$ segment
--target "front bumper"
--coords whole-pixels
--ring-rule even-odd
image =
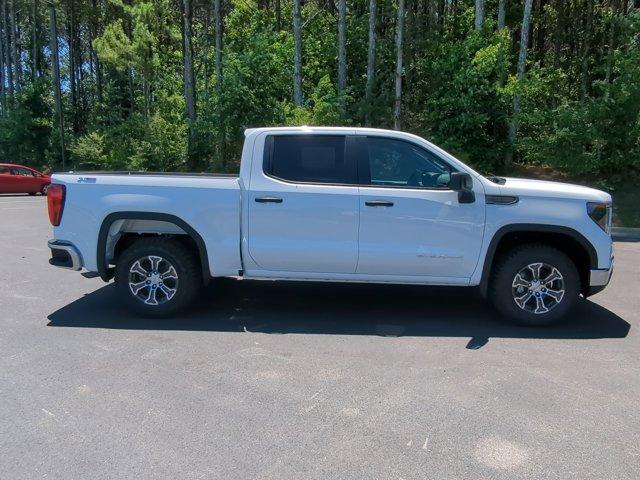
[[[600,292],[607,286],[611,278],[613,271],[614,263],[612,257],[609,269],[590,269],[589,285],[586,296],[590,296]]]
[[[54,240],[48,240],[48,246],[51,250],[51,257],[49,260],[49,264],[59,267],[78,271],[82,269],[83,265],[82,258],[77,248],[69,242]]]
[[[613,257],[611,260],[610,267],[607,269],[594,269],[590,270],[590,287],[606,286],[609,282],[613,271]]]

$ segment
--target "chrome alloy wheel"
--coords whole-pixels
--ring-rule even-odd
[[[172,264],[167,260],[159,256],[150,255],[141,258],[134,262],[129,271],[129,275],[128,282],[131,293],[142,302],[148,305],[161,305],[171,300],[177,292],[178,284],[178,275],[176,270]]]
[[[565,292],[564,278],[557,268],[551,265],[544,263],[532,263],[521,269],[516,275],[512,283],[512,293],[514,301],[521,309],[534,314],[543,314],[547,313],[558,305],[563,299]]]

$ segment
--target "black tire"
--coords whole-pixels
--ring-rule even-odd
[[[41,195],[46,196],[48,191],[49,185],[44,185],[41,189],[40,191]]]
[[[33,196],[38,192],[29,192],[28,195]]]
[[[170,316],[191,304],[198,294],[202,285],[202,273],[199,261],[195,254],[175,239],[158,237],[160,238],[142,238],[136,241],[121,254],[116,263],[115,280],[116,286],[120,296],[129,308],[141,316],[158,318]],[[141,287],[136,295],[130,287],[130,281],[140,285],[144,280],[145,276],[131,270],[136,262],[141,262],[137,265],[143,267],[141,271],[150,271],[152,266],[147,257],[159,257],[163,260],[156,267],[160,273],[170,272],[169,265],[174,267],[177,277],[174,281],[172,275],[163,280],[157,272],[147,283],[152,281],[161,283]],[[171,297],[163,292],[176,290]],[[146,300],[159,302],[157,304],[147,304]],[[152,295],[151,287],[156,290]],[[148,296],[144,301],[141,297]]]
[[[562,252],[550,246],[541,244],[528,244],[514,248],[499,258],[491,276],[489,286],[489,298],[498,311],[518,324],[530,326],[545,326],[557,322],[574,307],[580,292],[580,277],[576,267],[570,258]],[[553,281],[546,284],[536,282],[535,278],[536,264],[544,264],[537,271],[539,280],[556,277]],[[562,278],[557,278],[557,274],[551,275],[549,267],[555,267]],[[557,293],[561,286],[564,294],[560,297]],[[527,281],[529,286],[519,285],[523,280]],[[516,296],[523,307],[516,302]],[[561,299],[556,302],[556,296]],[[516,279],[517,274],[522,275]],[[549,292],[555,292],[552,296]]]

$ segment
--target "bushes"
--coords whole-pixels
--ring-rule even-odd
[[[563,74],[555,70],[539,68],[530,75],[524,90],[524,105],[521,123],[521,136],[517,146],[521,157],[530,163],[545,164],[572,174],[608,174],[622,171],[628,168],[640,168],[640,51],[636,43],[629,50],[616,52],[615,63],[615,75],[612,83],[598,81],[593,84],[595,94],[583,100],[560,100],[553,88]],[[553,101],[560,101],[559,105],[553,107]]]
[[[186,152],[186,124],[180,120],[174,124],[159,114],[155,114],[147,121],[141,117],[135,117],[118,125],[92,132],[78,138],[71,146],[72,160],[78,169],[120,170],[173,171],[184,170],[184,160]]]
[[[415,68],[416,84],[410,88],[407,104],[409,119],[408,127],[417,133],[422,134],[444,148],[463,157],[481,170],[494,170],[501,165],[506,143],[509,99],[500,84],[507,75],[507,54],[509,46],[509,39],[506,33],[485,31],[474,32],[461,41],[444,43],[418,63]]]
[[[52,114],[51,107],[45,94],[48,88],[48,83],[42,80],[31,84],[14,99],[14,105],[9,111],[7,116],[0,116],[0,161],[30,165],[40,169],[46,169],[50,153],[50,137],[52,129]]]

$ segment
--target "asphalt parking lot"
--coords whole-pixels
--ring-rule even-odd
[[[640,242],[615,243],[616,269],[609,289],[581,303],[569,320],[551,329],[518,328],[503,322],[469,289],[224,281],[213,282],[192,312],[172,320],[143,320],[131,316],[117,304],[113,285],[49,266],[46,242],[51,236],[43,197],[1,196],[0,209],[0,478],[5,479],[254,479],[588,479],[636,479],[640,477]]]

